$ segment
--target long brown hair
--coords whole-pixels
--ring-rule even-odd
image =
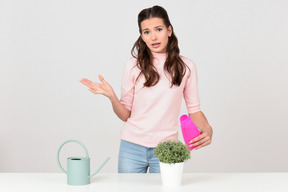
[[[141,36],[142,29],[141,28],[141,22],[147,19],[156,17],[157,18],[162,18],[166,27],[172,26],[172,33],[168,40],[167,51],[168,55],[164,65],[164,69],[170,76],[171,83],[171,87],[175,85],[179,86],[181,83],[184,76],[186,72],[186,64],[182,60],[179,55],[180,54],[180,50],[178,46],[178,40],[174,32],[172,24],[171,24],[167,13],[165,9],[159,6],[155,6],[142,10],[138,15],[138,24],[140,35],[136,42],[134,44],[131,53],[133,57],[137,58],[137,65],[141,72],[137,79],[144,74],[146,81],[143,86],[150,87],[155,85],[159,82],[160,77],[156,69],[153,64],[153,56],[150,50],[142,39]],[[137,55],[135,54],[135,50],[137,51]]]

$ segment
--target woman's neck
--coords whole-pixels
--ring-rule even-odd
[[[161,53],[153,52],[151,51],[152,54],[154,58],[163,60],[167,60],[166,59],[168,55],[168,53],[166,52]]]

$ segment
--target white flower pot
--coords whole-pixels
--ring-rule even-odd
[[[169,164],[164,163],[160,162],[160,167],[162,182],[163,186],[171,187],[180,186],[181,186],[183,172],[184,162],[181,163]]]

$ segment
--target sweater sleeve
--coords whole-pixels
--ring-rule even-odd
[[[194,113],[200,111],[201,111],[200,106],[200,102],[198,90],[198,78],[197,71],[195,63],[191,60],[188,60],[188,58],[186,63],[190,69],[190,73],[188,75],[184,89],[184,97],[187,109],[188,114]],[[188,71],[189,73],[189,70]]]
[[[133,101],[134,97],[135,79],[135,74],[133,73],[136,62],[136,60],[135,58],[131,58],[126,64],[124,70],[122,80],[121,92],[121,96],[120,103],[123,105],[130,111],[132,110]]]

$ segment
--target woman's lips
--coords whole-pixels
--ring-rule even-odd
[[[155,43],[153,44],[152,45],[153,48],[158,48],[160,45],[160,43]]]

